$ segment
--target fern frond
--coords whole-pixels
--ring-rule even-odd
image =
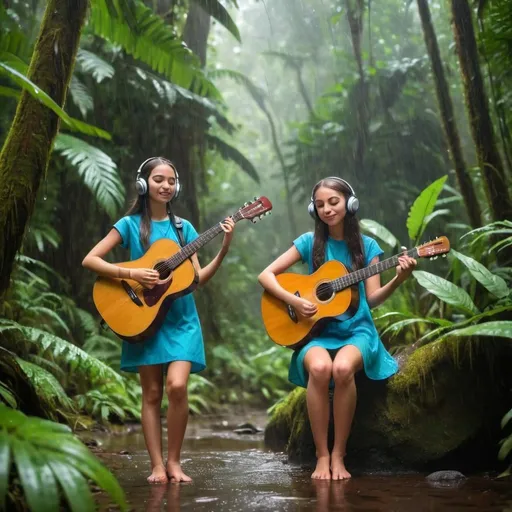
[[[37,391],[38,395],[48,402],[53,405],[59,405],[69,410],[74,410],[74,406],[72,401],[66,394],[61,385],[53,375],[42,367],[17,357],[16,360]]]
[[[54,149],[59,152],[78,170],[78,174],[83,178],[85,184],[91,191],[98,202],[112,218],[115,216],[119,208],[123,205],[125,192],[125,188],[121,181],[118,173],[116,164],[109,156],[99,149],[90,145],[84,141],[62,133],[57,136]]]
[[[75,104],[79,109],[83,117],[85,118],[88,112],[92,110],[94,105],[92,97],[89,92],[86,86],[74,75],[73,75],[70,83],[69,90],[72,99]]]
[[[104,79],[109,79],[113,77],[115,72],[113,66],[94,53],[84,49],[79,49],[76,58],[78,66],[78,70],[87,73],[91,74],[97,83],[101,83]]]

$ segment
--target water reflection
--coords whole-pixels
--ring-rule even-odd
[[[145,512],[154,512],[163,510],[167,512],[175,512],[180,510],[180,494],[182,485],[190,485],[188,484],[181,484],[170,483],[163,485],[152,485],[150,488],[149,498],[144,509]],[[165,505],[164,500],[166,500],[166,507]]]

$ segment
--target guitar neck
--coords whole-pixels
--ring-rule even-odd
[[[372,276],[394,267],[398,266],[398,258],[404,254],[396,255],[383,261],[350,273],[340,278],[335,279],[331,283],[335,291],[338,292]],[[406,252],[407,255],[413,258],[418,258],[417,248],[413,248]]]
[[[221,224],[221,221],[203,233],[196,239],[192,242],[186,245],[177,253],[165,261],[165,263],[172,271],[176,268],[206,244],[223,231]],[[244,218],[239,211],[231,217],[235,223]]]

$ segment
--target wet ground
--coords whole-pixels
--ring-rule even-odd
[[[133,511],[177,511],[181,510],[206,511],[319,511],[428,512],[447,511],[512,512],[512,482],[499,481],[483,476],[471,477],[461,483],[442,487],[429,484],[421,474],[398,475],[370,475],[358,476],[346,482],[315,482],[310,479],[311,470],[288,464],[284,454],[276,454],[265,450],[262,434],[235,434],[232,429],[238,423],[248,421],[257,426],[264,427],[265,417],[260,415],[219,420],[210,418],[190,422],[182,454],[183,468],[194,480],[192,484],[149,485],[145,482],[150,469],[141,430],[115,436],[104,434],[95,435],[103,452],[99,455],[114,472],[125,490]]]

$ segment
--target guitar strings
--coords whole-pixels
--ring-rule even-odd
[[[327,294],[332,295],[333,282],[346,277],[353,273],[359,272],[360,271],[374,266],[380,264],[385,264],[389,262],[395,258],[404,254],[405,253],[400,253],[380,262],[357,270],[353,272],[350,272],[344,275],[334,279],[326,283],[320,284],[317,289],[317,293],[322,294]],[[416,248],[405,251],[408,256],[412,256]]]

